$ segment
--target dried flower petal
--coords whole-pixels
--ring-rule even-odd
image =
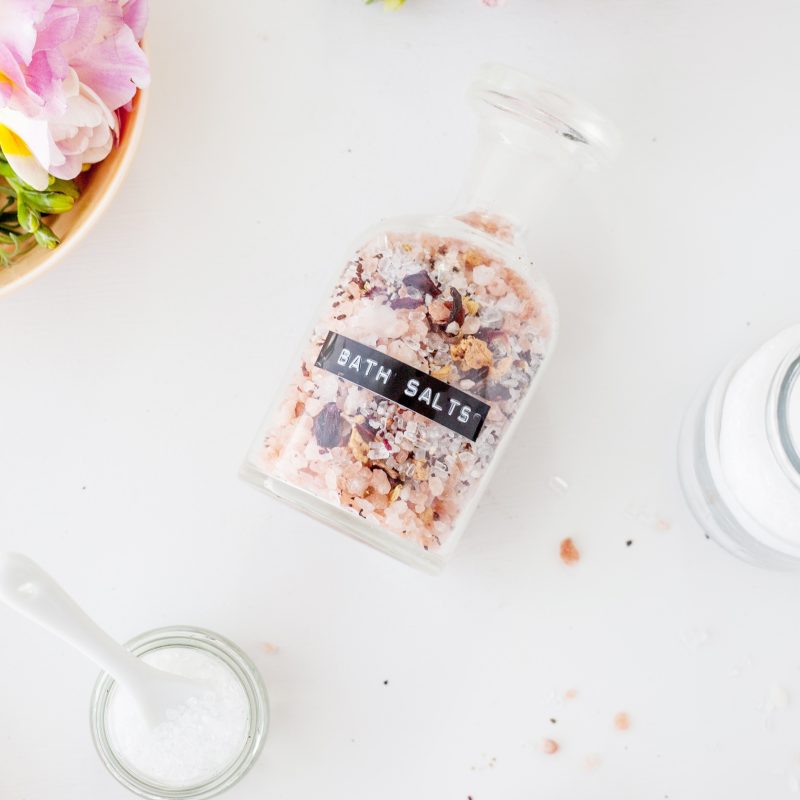
[[[367,425],[363,423],[357,423],[355,427],[361,437],[365,442],[369,442],[374,439],[376,434],[376,430]]]
[[[464,323],[465,313],[463,307],[462,298],[461,294],[455,287],[451,287],[450,290],[452,298],[452,304],[448,323],[456,322],[459,326]]]
[[[506,400],[510,398],[511,394],[510,389],[502,384],[492,383],[487,386],[485,397],[489,400]]]
[[[314,435],[318,444],[322,447],[327,448],[331,448],[337,446],[341,440],[341,413],[335,402],[328,402],[314,419],[313,428]]]
[[[420,298],[404,297],[398,297],[391,300],[389,304],[392,309],[414,309],[424,305],[424,299]]]
[[[491,367],[493,363],[493,358],[491,352],[485,342],[475,337],[470,336],[451,346],[450,350],[452,358],[460,363],[467,369],[479,369],[483,367]]]
[[[435,283],[430,276],[425,270],[405,276],[403,279],[403,284],[417,289],[424,294],[430,294],[433,298],[441,294],[441,289]]]

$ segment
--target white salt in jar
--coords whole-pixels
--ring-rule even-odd
[[[709,536],[740,557],[763,566],[793,568],[800,567],[800,376],[800,325],[794,325],[781,332],[744,359],[729,366],[687,416],[681,438],[679,454],[680,473],[685,495],[693,512]]]
[[[266,692],[258,672],[248,657],[232,643],[216,634],[196,628],[183,627],[149,632],[128,643],[128,649],[151,666],[200,681],[208,688],[185,706],[170,711],[162,723],[154,728],[145,721],[135,700],[106,673],[100,675],[93,695],[91,713],[92,732],[99,755],[113,776],[128,789],[150,800],[173,798],[200,800],[214,796],[234,785],[250,768],[261,751],[267,731],[268,711]]]

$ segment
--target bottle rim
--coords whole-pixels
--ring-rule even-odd
[[[480,68],[469,90],[469,96],[473,106],[482,117],[514,124],[516,128],[552,137],[565,152],[582,160],[586,166],[595,167],[610,161],[619,149],[619,136],[612,124],[600,113],[587,103],[566,94],[529,74],[503,64],[489,63]]]

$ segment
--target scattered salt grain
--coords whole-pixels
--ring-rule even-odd
[[[548,738],[543,740],[541,748],[543,753],[550,755],[557,753],[559,751],[560,747],[558,743],[554,740]]]
[[[559,552],[562,562],[567,565],[572,565],[580,560],[580,553],[578,549],[575,545],[572,539],[568,537],[563,540],[560,544]]]
[[[584,760],[584,769],[587,771],[593,771],[599,768],[602,764],[602,759],[600,755],[596,754],[588,754]]]
[[[709,634],[707,630],[700,628],[690,628],[682,631],[681,630],[680,637],[683,643],[690,649],[698,649],[707,643],[709,639]]]
[[[496,277],[496,273],[494,268],[486,266],[475,266],[472,277],[474,283],[480,286],[486,286],[492,282]]]
[[[615,728],[620,731],[628,731],[631,725],[631,721],[629,715],[625,712],[618,712],[614,717],[613,723]]]
[[[783,687],[777,684],[772,684],[768,689],[764,705],[764,709],[767,713],[771,713],[775,711],[784,709],[789,705],[790,701],[788,691]]]
[[[568,483],[564,479],[559,476],[554,476],[549,479],[548,485],[551,490],[558,494],[563,494],[567,492],[569,488]]]
[[[160,648],[142,656],[142,660],[155,667],[176,674],[201,680],[207,687],[178,708],[168,710],[166,720],[153,728],[142,716],[138,703],[125,689],[119,686],[113,690],[107,715],[111,743],[116,754],[129,769],[165,786],[176,789],[203,783],[223,772],[243,750],[247,742],[249,723],[249,704],[242,684],[232,671],[216,656],[198,649],[177,646]]]

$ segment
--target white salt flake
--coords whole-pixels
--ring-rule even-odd
[[[569,490],[569,486],[566,480],[559,476],[552,476],[548,482],[548,485],[551,490],[558,494],[564,494]]]
[[[777,710],[785,709],[790,703],[790,699],[788,691],[783,687],[774,682],[768,689],[764,705],[764,709],[767,713],[771,713]]]
[[[481,265],[474,267],[472,278],[474,283],[480,286],[487,286],[496,276],[496,272],[494,268]]]
[[[708,643],[710,637],[708,631],[702,628],[691,628],[681,631],[680,636],[681,639],[684,644],[691,649],[697,649]]]

